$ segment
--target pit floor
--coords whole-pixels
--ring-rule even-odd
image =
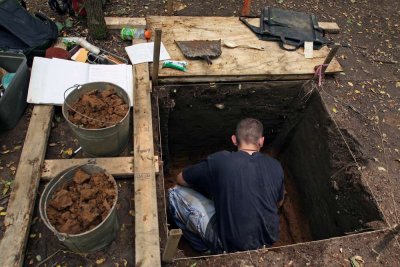
[[[313,240],[310,229],[309,223],[304,211],[300,197],[295,183],[284,163],[282,165],[285,172],[285,179],[284,179],[286,194],[283,206],[279,209],[280,223],[280,236],[278,241],[272,246],[274,247],[310,241]],[[173,159],[171,163],[169,171],[165,176],[165,189],[166,191],[175,185],[175,177],[186,167],[198,162],[207,156],[207,153],[201,153],[198,157],[182,158]],[[187,241],[183,237],[179,244],[178,251],[176,255],[176,258],[201,256],[201,254],[192,249]],[[175,228],[174,224],[169,221],[170,226]]]

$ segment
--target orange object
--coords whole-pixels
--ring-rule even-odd
[[[242,7],[241,16],[245,16],[245,17],[250,15],[251,4],[251,0],[244,0],[243,6]]]
[[[147,30],[145,30],[144,35],[145,38],[148,42],[150,40],[152,35],[151,31]]]

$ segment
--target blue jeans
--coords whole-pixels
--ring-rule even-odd
[[[207,231],[207,227],[209,224],[210,220],[215,214],[215,209],[214,202],[191,188],[176,185],[176,186],[168,190],[169,205],[170,211],[174,221],[182,231],[184,236],[190,243],[193,248],[198,251],[203,252],[211,249],[209,244],[212,244],[215,237],[214,231]]]

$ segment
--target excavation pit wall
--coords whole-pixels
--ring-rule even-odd
[[[168,189],[174,185],[175,176],[186,166],[197,163],[211,153],[223,150],[231,151],[235,149],[230,140],[238,121],[247,117],[252,117],[261,121],[264,126],[265,144],[262,152],[274,157],[280,161],[285,171],[286,200],[279,212],[281,233],[280,240],[273,246],[281,246],[341,236],[356,232],[369,231],[381,226],[383,221],[382,215],[369,189],[365,186],[353,156],[359,161],[363,161],[360,146],[345,129],[340,132],[330,116],[319,93],[314,91],[310,94],[310,85],[299,82],[267,82],[257,83],[163,86],[155,88],[153,96],[153,109],[156,138],[156,147],[164,163],[163,169],[158,177],[158,194],[161,237],[161,249],[164,245],[167,227],[176,228],[168,217],[168,204],[165,196]],[[198,256],[182,237],[176,258]]]

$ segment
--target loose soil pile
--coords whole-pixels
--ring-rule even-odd
[[[52,197],[47,208],[47,215],[52,225],[60,232],[70,234],[78,234],[89,230],[95,227],[99,224],[107,217],[116,197],[116,192],[113,183],[107,175],[103,173],[97,173],[90,175],[79,168],[73,178],[72,182],[57,190]]]
[[[69,115],[68,119],[76,125],[81,125],[85,128],[92,129],[96,129],[108,127],[114,125],[122,120],[129,111],[129,106],[121,97],[117,95],[114,87],[100,92],[97,90],[83,94],[79,99],[79,100],[72,105],[73,110],[68,111]]]

